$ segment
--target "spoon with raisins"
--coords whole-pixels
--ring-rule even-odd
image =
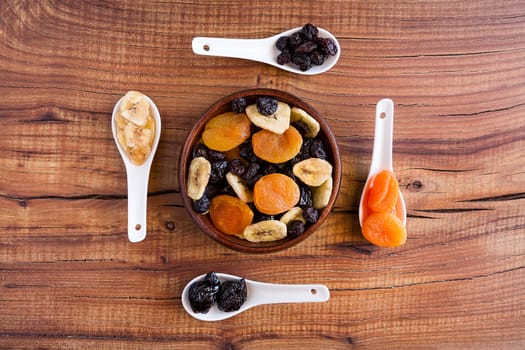
[[[340,56],[340,46],[335,36],[328,31],[308,23],[304,26],[291,29],[270,37],[259,39],[242,39],[207,37],[193,37],[192,45],[193,53],[201,55],[227,57],[251,60],[268,64],[293,73],[307,75],[316,75],[330,70],[337,62]]]
[[[191,280],[183,289],[181,298],[184,309],[194,318],[204,321],[220,321],[234,316],[256,306],[268,304],[323,302],[327,301],[331,295],[327,286],[316,284],[278,284],[258,282],[227,274],[210,272],[207,274],[198,276]]]

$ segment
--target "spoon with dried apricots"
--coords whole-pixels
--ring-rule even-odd
[[[392,158],[393,125],[394,113],[393,100],[383,99],[377,102],[375,120],[375,130],[372,160],[367,180],[361,198],[359,206],[359,220],[363,236],[372,244],[383,247],[395,247],[404,244],[407,238],[406,223],[406,205],[393,171]]]

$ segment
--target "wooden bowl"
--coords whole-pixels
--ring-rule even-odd
[[[286,249],[297,244],[313,234],[324,221],[329,214],[335,202],[340,187],[342,170],[340,154],[335,137],[326,122],[315,109],[297,97],[286,92],[271,89],[258,88],[236,92],[221,99],[211,106],[196,123],[189,133],[180,155],[179,170],[179,178],[180,190],[184,205],[188,213],[198,226],[209,236],[221,244],[234,250],[246,253],[269,253]],[[206,123],[212,118],[222,113],[231,111],[231,103],[235,98],[245,97],[249,104],[255,103],[256,99],[261,96],[271,96],[281,101],[305,110],[319,122],[321,129],[318,137],[324,142],[327,153],[327,160],[333,165],[333,190],[328,205],[319,211],[319,218],[317,222],[308,227],[303,234],[295,237],[286,237],[281,240],[266,242],[251,242],[232,235],[225,234],[216,229],[207,214],[200,214],[193,210],[193,200],[187,196],[187,175],[193,147],[199,142]]]

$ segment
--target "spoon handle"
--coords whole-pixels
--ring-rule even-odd
[[[130,242],[140,242],[146,237],[147,227],[147,195],[149,176],[149,167],[146,166],[147,170],[145,171],[143,166],[139,167],[135,166],[129,166],[127,170],[128,194],[128,237]]]
[[[393,125],[394,113],[394,107],[392,99],[382,99],[376,104],[375,126],[375,130],[373,150],[371,165],[369,174],[374,174],[381,170],[386,169],[393,171],[392,158]]]
[[[273,38],[257,39],[234,39],[226,38],[204,37],[195,37],[192,41],[192,49],[195,54],[211,56],[229,57],[245,59],[268,63],[270,55],[269,48],[270,41]]]
[[[257,282],[251,281],[253,284],[250,297],[251,300],[256,300],[258,304],[296,303],[317,302],[324,302],[328,300],[330,296],[329,290],[326,286],[317,284],[277,284]]]

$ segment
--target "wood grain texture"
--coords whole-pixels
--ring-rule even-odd
[[[521,1],[285,1],[30,1],[4,0],[0,4],[0,170],[0,348],[169,349],[385,349],[521,349],[525,343],[525,123],[525,3]],[[253,87],[278,88],[303,98],[323,115],[336,135],[343,161],[342,187],[332,214],[317,233],[292,249],[265,255],[242,254],[220,246],[197,229],[182,206],[177,178],[179,154],[189,129],[208,106],[227,94]],[[385,96],[395,101],[394,166],[408,207],[408,242],[398,249],[381,249],[370,245],[361,237],[356,207],[370,163],[375,103]],[[126,176],[111,134],[111,111],[118,98],[130,89],[140,90],[155,100],[162,117],[162,137],[149,181],[148,238],[137,245],[127,242]],[[261,38],[308,22],[330,30],[339,38],[342,53],[339,63],[328,73],[318,76],[298,76],[255,62],[193,55],[190,40],[195,36]],[[212,270],[275,283],[324,283],[331,289],[331,301],[322,304],[262,306],[226,321],[205,324],[186,315],[179,300],[183,285],[193,276]]]

